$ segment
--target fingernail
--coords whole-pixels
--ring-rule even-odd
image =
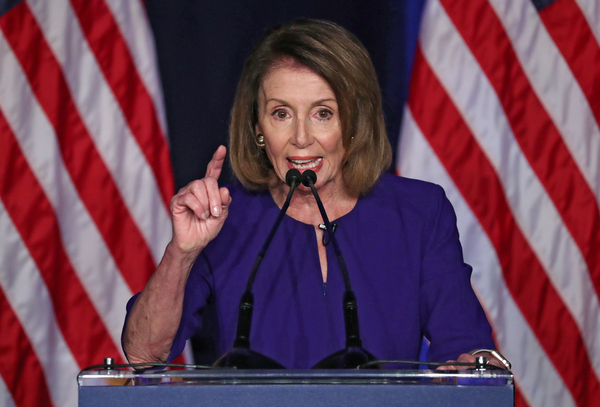
[[[201,216],[202,221],[203,220],[207,219],[210,214],[211,213],[207,210],[208,211],[203,212]]]
[[[213,216],[218,217],[220,215],[220,211],[218,206],[214,206],[213,209]]]

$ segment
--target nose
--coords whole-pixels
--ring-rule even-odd
[[[296,147],[301,148],[305,148],[309,146],[312,142],[312,137],[310,133],[310,126],[306,122],[306,120],[298,119],[294,130],[294,134],[293,143]]]

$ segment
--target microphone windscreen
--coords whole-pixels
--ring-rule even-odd
[[[291,186],[294,181],[295,179],[295,181],[298,186],[302,179],[302,177],[300,171],[296,169],[290,169],[286,174],[286,185]]]
[[[309,180],[312,181],[313,186],[317,181],[317,177],[315,172],[311,170],[305,170],[302,174],[302,181],[303,185],[308,186],[306,187],[310,186],[310,184]]]

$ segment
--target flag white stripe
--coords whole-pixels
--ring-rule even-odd
[[[489,0],[490,5],[494,8],[510,39],[519,61],[530,83],[544,107],[561,134],[566,145],[595,196],[597,205],[600,201],[600,130],[585,96],[564,58],[548,33],[531,1],[499,0]]]
[[[1,375],[0,377],[0,407],[16,407],[16,405],[13,400],[9,391]]]
[[[128,1],[116,0],[105,0],[105,2],[112,12],[127,43],[141,78],[153,100],[163,132],[166,136],[167,132],[165,113],[163,103],[163,94],[157,67],[157,60],[154,41],[149,28],[149,24],[146,11],[143,4],[143,0],[132,0]]]
[[[597,43],[600,43],[600,2],[597,0],[575,0],[586,19],[594,36]]]
[[[44,372],[52,400],[55,406],[75,406],[77,402],[77,389],[75,377],[79,373],[79,368],[64,339],[55,317],[53,305],[45,284],[27,249],[23,243],[2,202],[0,200],[0,236],[3,236],[3,243],[0,247],[0,257],[2,266],[0,270],[0,285],[19,320],[33,347]],[[33,387],[30,391],[36,391]]]
[[[119,271],[99,231],[81,201],[62,159],[54,130],[33,95],[29,84],[3,34],[0,31],[0,53],[2,60],[0,67],[0,106],[22,149],[33,172],[53,207],[59,222],[59,226],[65,250],[87,293],[101,317],[118,349],[120,349],[120,337],[125,314],[125,306],[132,293]]]
[[[506,286],[496,254],[487,236],[480,225],[414,121],[411,112],[407,109],[404,114],[397,164],[400,175],[436,182],[444,188],[457,213],[458,226],[465,255],[465,261],[473,266],[472,284],[494,327],[499,347],[506,357],[513,362],[513,372],[523,394],[532,406],[560,405],[566,407],[576,405],[561,378],[541,347],[536,337],[521,314]],[[534,391],[543,385],[544,391]]]
[[[62,245],[75,272],[117,349],[121,350],[120,339],[126,303],[132,294],[116,264],[102,235],[81,200],[63,160],[54,129],[33,93],[27,78],[4,36],[0,31],[0,108],[15,136],[29,166],[54,210],[60,233],[60,239],[47,244]],[[27,4],[62,69],[74,102],[101,158],[109,170],[133,220],[147,242],[157,263],[171,235],[169,213],[154,173],[159,166],[151,167],[139,145],[90,47],[69,1],[27,0]],[[80,367],[67,344],[72,338],[64,336],[56,318],[51,298],[43,278],[8,214],[0,201],[0,281],[0,285],[31,343],[45,375],[53,404],[57,406],[77,405],[77,384],[75,379]],[[131,2],[112,2],[109,6],[116,14],[115,19],[132,55],[134,66],[154,103],[159,124],[165,132],[165,117],[153,43],[142,1],[135,0]],[[23,401],[17,397],[13,401],[5,383],[0,378],[0,405],[12,406]],[[16,376],[21,380],[27,380],[28,372],[24,371]],[[26,385],[33,389],[42,384],[33,382]],[[30,228],[27,223],[17,227]]]
[[[44,0],[34,0],[29,2],[43,33],[60,64],[67,80],[74,100],[99,153],[117,185],[133,219],[150,247],[155,263],[158,264],[171,235],[170,219],[159,189],[156,179],[137,142],[131,133],[113,93],[106,81],[88,44],[68,0],[55,0],[51,2]],[[146,198],[139,199],[140,195]]]
[[[584,258],[543,186],[533,172],[515,139],[496,93],[438,1],[429,1],[423,23],[423,34],[420,41],[424,56],[456,106],[502,182],[513,216],[577,324],[581,332],[596,372],[600,374],[600,341],[598,337],[600,330],[600,303],[594,290],[589,290],[593,285]]]

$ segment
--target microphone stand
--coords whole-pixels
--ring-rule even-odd
[[[322,203],[314,185],[317,177],[314,171],[310,170],[305,170],[302,175],[303,176],[302,183],[310,188],[314,196],[334,249],[335,254],[341,270],[345,288],[343,299],[343,308],[346,338],[346,347],[343,349],[327,357],[316,364],[312,369],[330,369],[353,368],[371,361],[377,360],[373,355],[362,347],[362,342],[360,338],[358,317],[357,302],[354,292],[352,291],[348,271],[332,227]],[[380,368],[380,365],[374,364],[369,368]]]
[[[290,169],[286,175],[286,183],[290,186],[290,190],[277,218],[270,231],[255,261],[251,271],[245,291],[242,296],[240,302],[236,335],[232,349],[215,362],[213,366],[220,367],[229,367],[241,369],[283,369],[284,367],[279,363],[268,357],[250,349],[250,336],[254,298],[252,291],[253,284],[259,267],[274,236],[289,206],[293,194],[296,188],[301,183],[301,173],[296,169]]]

